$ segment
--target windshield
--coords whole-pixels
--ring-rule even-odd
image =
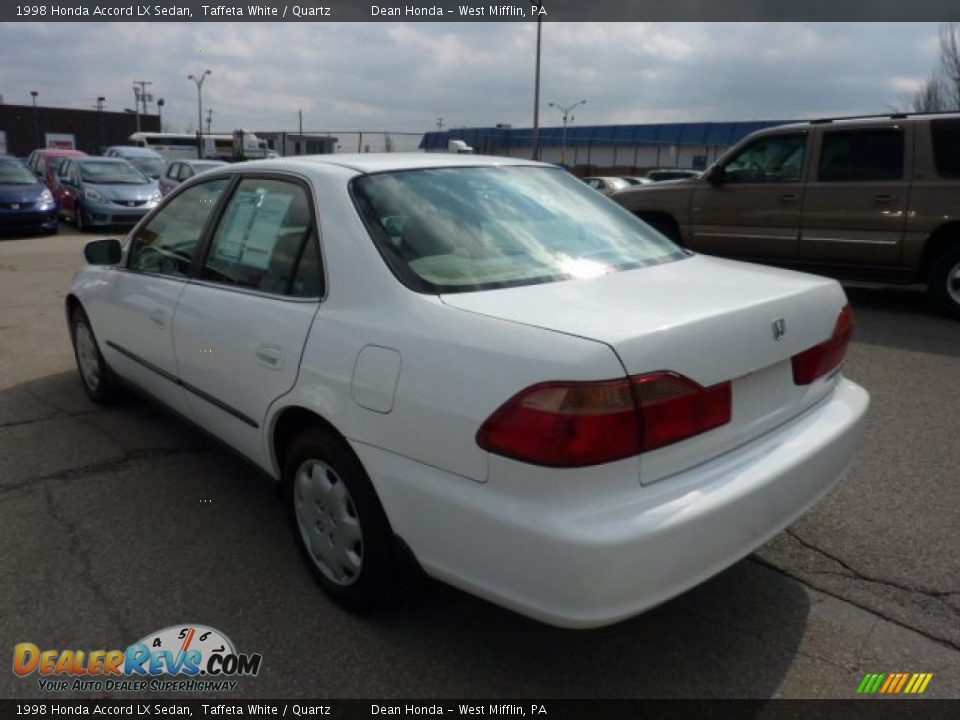
[[[164,161],[158,158],[144,157],[134,157],[127,160],[143,173],[149,177],[154,178],[159,178],[163,172],[164,166]]]
[[[400,279],[415,290],[434,292],[459,292],[591,277],[685,257],[684,251],[626,211],[561,169],[517,166],[449,168],[379,173],[358,177],[351,183],[358,209],[385,259]]]
[[[23,165],[19,160],[11,159],[0,159],[0,185],[33,185],[39,182],[35,175],[26,168]]]
[[[135,167],[125,161],[118,162],[104,161],[86,161],[79,164],[81,177],[83,181],[95,184],[145,184],[151,181]]]

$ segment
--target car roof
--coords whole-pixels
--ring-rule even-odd
[[[135,146],[112,146],[106,149],[109,151],[115,151],[123,155],[133,157],[162,157],[159,153],[151,149]]]
[[[53,148],[43,148],[35,150],[37,153],[46,157],[80,157],[88,155],[85,152],[73,149]]]
[[[441,153],[366,153],[362,154],[337,154],[302,156],[254,161],[247,164],[266,169],[297,169],[304,171],[332,166],[345,168],[364,174],[391,171],[436,168],[526,166],[555,167],[548,164],[517,158]]]
[[[819,118],[805,121],[773,126],[758,130],[754,134],[758,135],[793,130],[805,130],[815,126],[840,127],[882,125],[888,126],[891,122],[897,122],[912,121],[920,119],[960,119],[960,112],[931,112],[929,113],[893,113],[886,115],[873,115],[830,118]]]
[[[109,163],[127,163],[127,159],[120,157],[89,156],[84,158],[78,158],[78,162],[88,162],[92,161],[100,163],[102,162]]]

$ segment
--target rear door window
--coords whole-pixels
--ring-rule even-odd
[[[268,178],[246,178],[239,183],[228,203],[213,238],[202,273],[204,279],[223,284],[242,287],[278,295],[319,296],[319,276],[315,250],[316,238],[307,191],[302,185],[290,181]]]
[[[826,182],[857,182],[902,180],[904,168],[904,134],[901,128],[879,128],[844,131],[832,131],[824,133],[818,171],[818,180]]]
[[[960,178],[960,119],[936,119],[931,121],[931,135],[935,165],[937,172],[941,177],[950,178]]]

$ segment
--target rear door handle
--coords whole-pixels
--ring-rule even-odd
[[[155,309],[150,315],[150,321],[156,326],[160,328],[166,328],[167,323],[166,320],[166,311],[162,309]]]
[[[278,370],[282,368],[284,357],[283,348],[276,345],[260,345],[256,351],[256,357],[260,363],[272,369]]]
[[[796,203],[799,198],[798,194],[794,193],[785,193],[780,196],[781,202],[788,203]]]
[[[882,205],[892,204],[895,200],[895,196],[888,194],[878,194],[874,196],[874,200],[875,204]]]

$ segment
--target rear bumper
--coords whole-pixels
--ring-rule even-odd
[[[582,492],[564,490],[568,478],[558,478],[557,492],[543,493],[535,501],[506,494],[509,486],[522,487],[525,465],[497,460],[498,478],[491,467],[490,483],[480,484],[357,442],[353,445],[374,482],[395,532],[406,541],[428,574],[537,619],[560,626],[582,628],[605,625],[633,616],[689,589],[741,559],[795,521],[843,478],[858,440],[869,401],[866,391],[842,377],[829,396],[799,417],[740,448],[651,486],[641,487],[632,473],[632,484],[615,494],[607,492],[585,501]],[[580,471],[579,488],[589,487],[592,473]]]

